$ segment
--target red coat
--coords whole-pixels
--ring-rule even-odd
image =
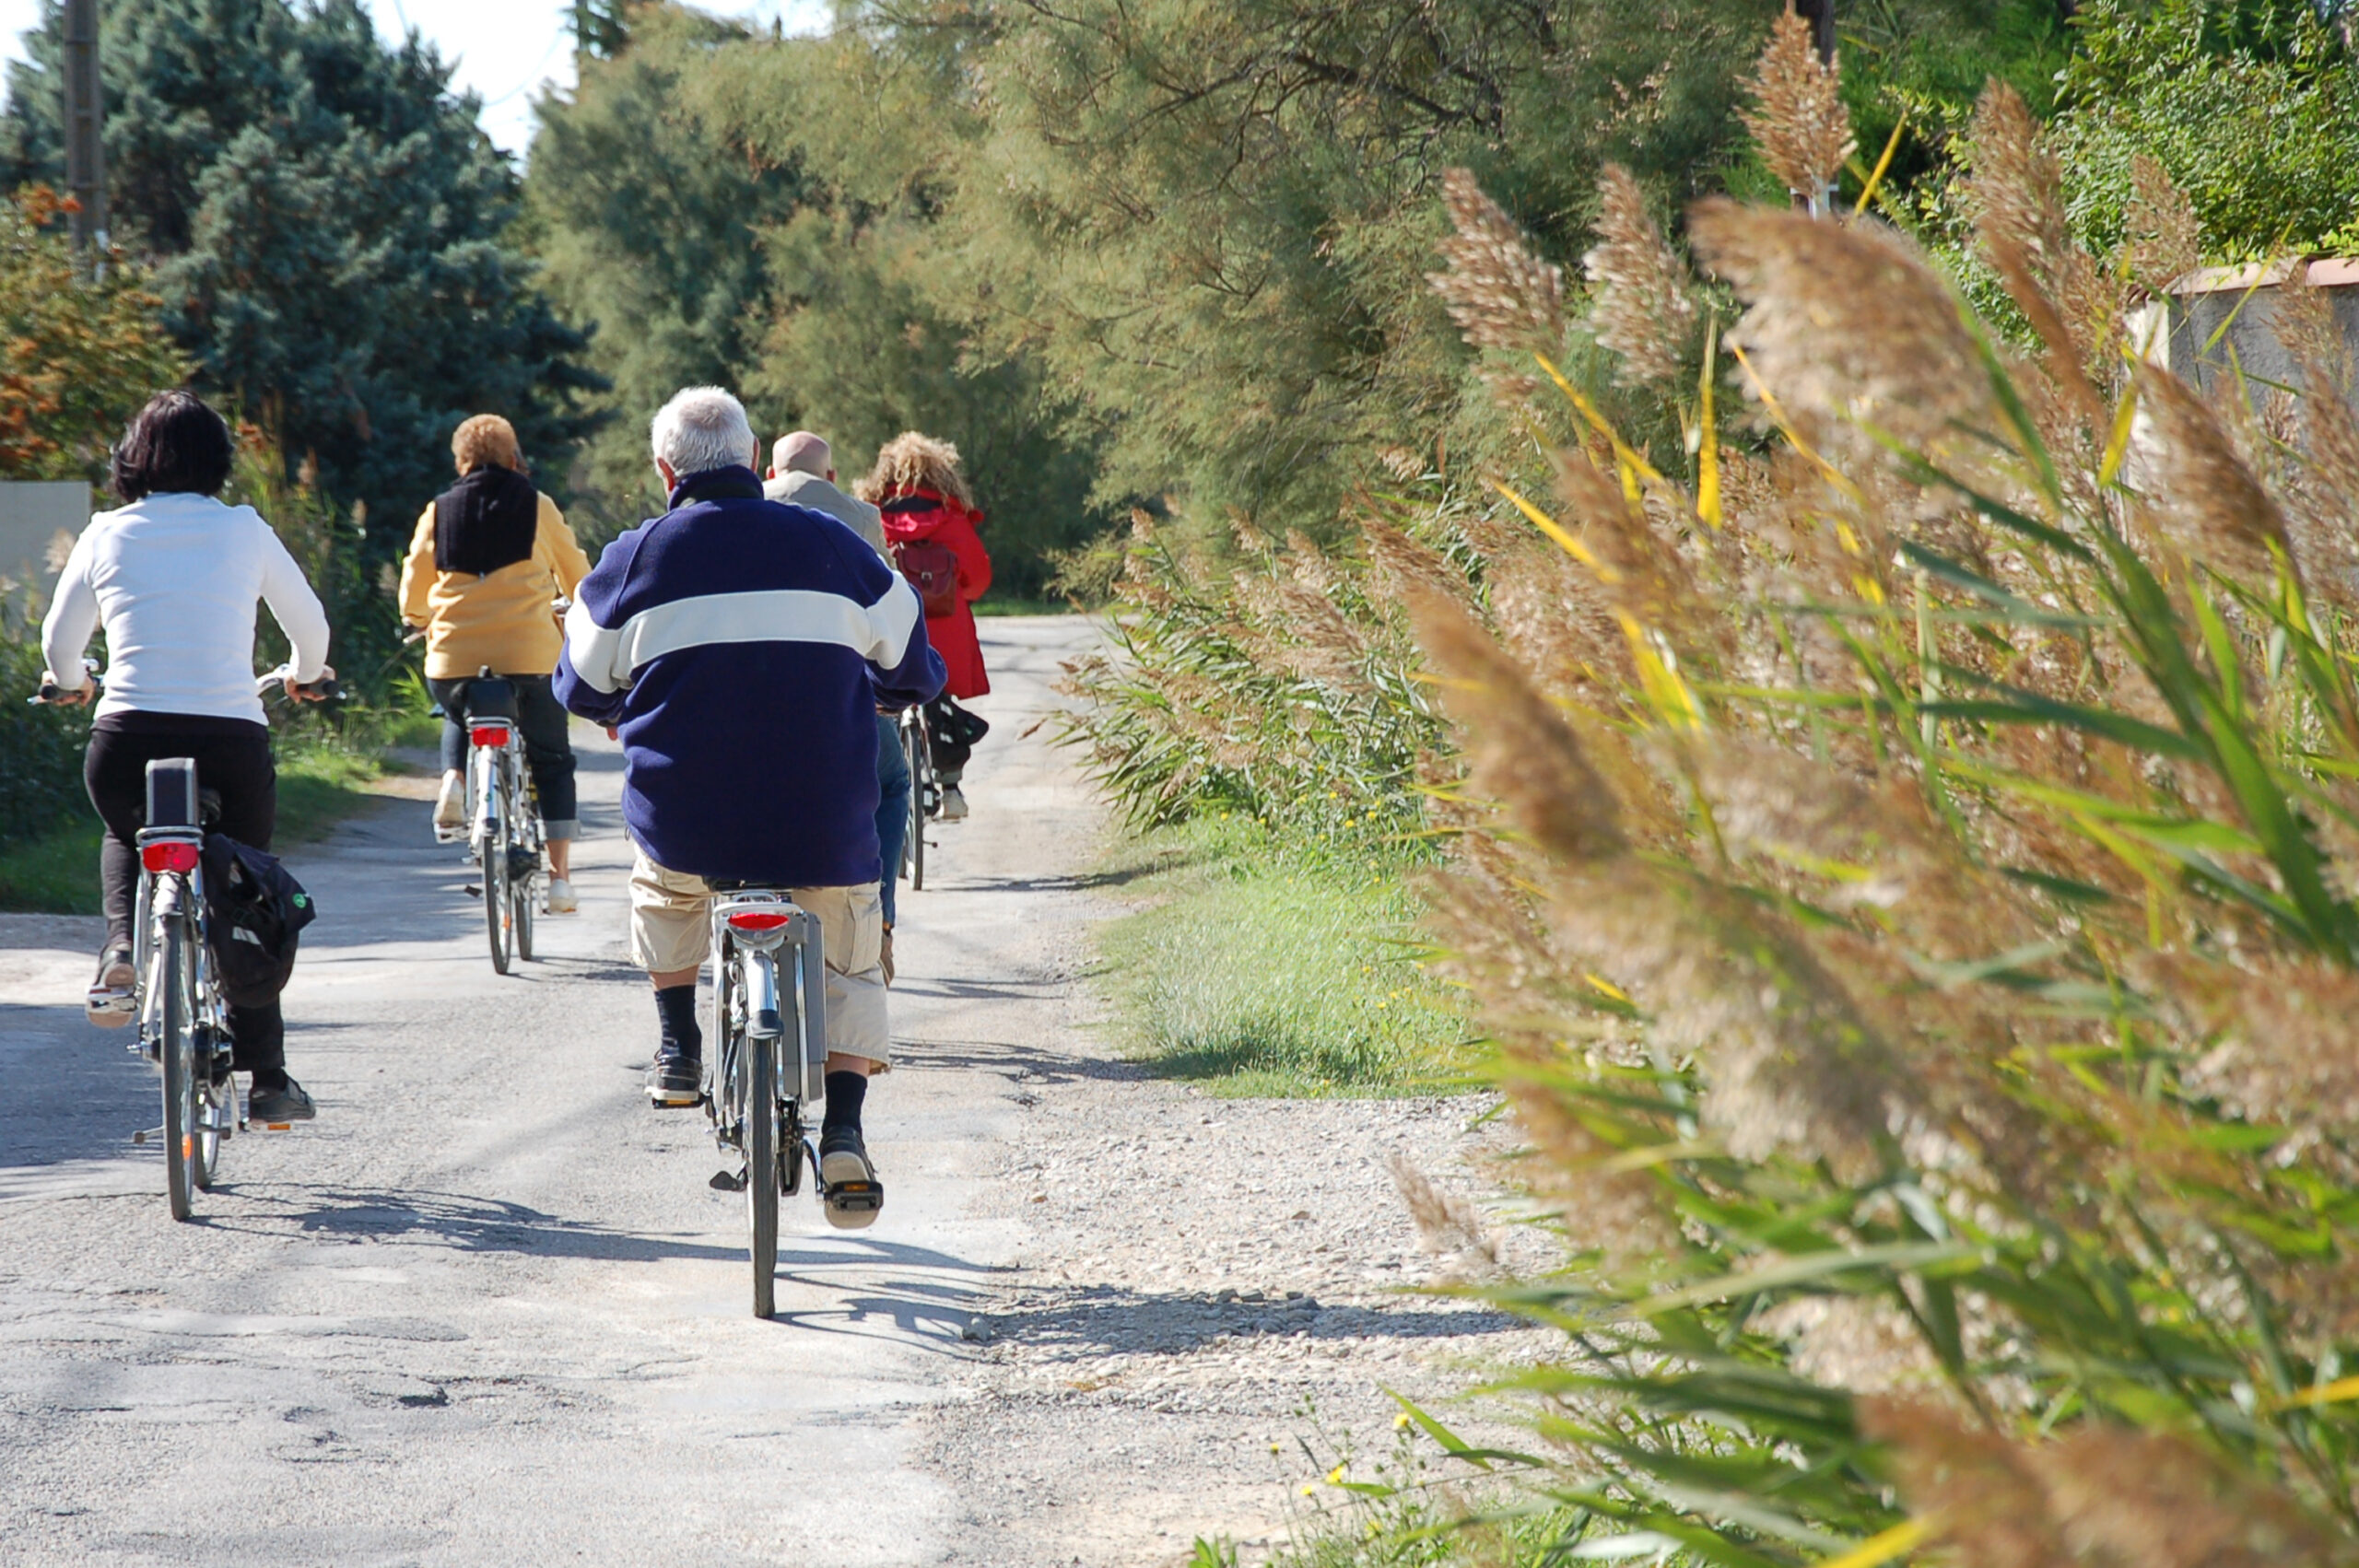
[[[931,540],[948,547],[957,558],[957,603],[951,614],[926,617],[929,644],[943,657],[947,672],[946,693],[956,698],[969,698],[985,695],[990,689],[971,604],[989,589],[992,566],[978,532],[983,514],[930,490],[919,489],[905,497],[883,498],[883,527],[888,544],[897,544],[914,540]]]

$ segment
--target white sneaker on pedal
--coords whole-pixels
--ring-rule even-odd
[[[466,786],[464,774],[450,770],[443,775],[434,813],[433,824],[438,842],[447,842],[464,837],[466,823]]]
[[[100,1027],[118,1027],[129,1023],[136,1011],[135,977],[127,950],[112,950],[103,956],[100,968],[86,997],[86,1015],[90,1023]]]
[[[552,877],[547,884],[545,912],[551,914],[570,914],[578,911],[578,901],[568,879]]]
[[[950,783],[944,788],[938,820],[947,823],[964,820],[968,814],[968,804],[958,785]]]

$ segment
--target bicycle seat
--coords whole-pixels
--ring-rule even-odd
[[[707,878],[707,884],[714,894],[729,894],[744,892],[749,890],[768,890],[769,884],[745,879],[716,879]]]
[[[147,766],[145,826],[158,828],[197,827],[208,831],[217,826],[221,813],[221,797],[217,790],[198,785],[195,763],[187,757],[151,760]]]

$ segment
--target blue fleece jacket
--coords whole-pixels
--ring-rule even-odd
[[[672,511],[615,539],[580,587],[569,614],[554,689],[571,712],[619,730],[627,758],[623,812],[631,837],[659,864],[675,872],[784,886],[840,886],[879,881],[875,708],[927,702],[944,686],[944,664],[926,641],[921,603],[905,580],[844,524],[816,510],[769,501],[751,469],[727,468],[685,477],[672,494]]]

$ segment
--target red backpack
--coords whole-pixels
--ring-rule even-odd
[[[912,539],[892,546],[894,562],[919,597],[928,618],[938,618],[953,614],[958,606],[957,555],[949,546],[930,539]]]

